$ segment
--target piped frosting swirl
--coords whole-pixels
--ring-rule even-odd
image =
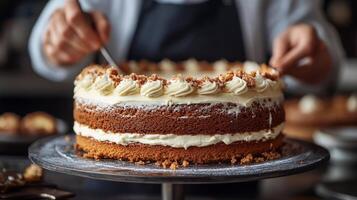
[[[351,95],[347,100],[347,110],[350,112],[356,112],[357,110],[357,95],[353,94],[355,95]]]
[[[248,91],[247,82],[242,79],[236,76],[234,76],[231,80],[226,83],[226,85],[225,85],[228,91],[234,93],[236,95],[240,95],[246,93]]]
[[[228,65],[227,61],[225,60],[218,60],[220,61],[216,61],[213,65],[213,67],[214,67],[216,71],[220,72],[224,72],[223,73],[227,71]]]
[[[317,111],[319,107],[319,101],[316,96],[312,95],[307,95],[300,99],[300,100],[298,104],[299,108],[300,109],[302,113],[309,114]]]
[[[200,88],[198,88],[197,93],[203,95],[207,95],[214,94],[218,93],[219,89],[219,85],[216,82],[207,80],[203,82]]]
[[[163,93],[163,85],[162,81],[158,80],[152,81],[150,80],[144,84],[141,88],[140,93],[142,96],[151,97],[158,97],[162,95]]]
[[[74,90],[75,92],[80,89],[82,88],[83,89],[87,91],[89,90],[92,85],[94,81],[94,77],[91,75],[87,75],[82,78],[83,79],[77,80],[75,82],[75,86]]]
[[[175,79],[171,80],[167,88],[166,94],[170,96],[177,97],[187,96],[187,95],[191,94],[194,90],[194,89],[190,83],[189,83],[181,77],[179,77]]]
[[[119,95],[120,96],[132,95],[138,93],[139,89],[139,87],[138,85],[134,80],[130,79],[123,79],[116,88],[115,87],[114,93]]]
[[[255,88],[257,92],[264,92],[269,86],[270,85],[268,81],[264,77],[259,74],[261,73],[257,73],[255,77]]]
[[[260,67],[257,63],[250,61],[246,61],[245,63],[244,61],[243,68],[246,73],[250,73],[258,71]]]
[[[90,66],[84,69],[77,77],[75,83],[75,93],[80,92],[95,92],[104,96],[108,95],[121,96],[138,95],[149,98],[157,98],[165,95],[176,98],[180,98],[188,96],[201,95],[210,95],[210,96],[223,94],[226,95],[243,95],[246,93],[252,93],[256,92],[262,94],[273,92],[278,94],[282,89],[282,85],[275,71],[264,65],[257,71],[248,73],[244,71],[242,66],[235,64],[237,67],[236,71],[229,71],[220,75],[198,78],[194,78],[187,76],[177,76],[171,79],[163,78],[157,75],[146,76],[133,74],[125,76],[121,75],[115,68],[107,68],[99,66]],[[226,62],[227,67],[233,64]]]
[[[100,94],[105,95],[110,95],[108,94],[112,93],[114,86],[112,81],[110,80],[108,75],[106,74],[102,76],[97,78],[94,83],[93,85],[94,87]]]

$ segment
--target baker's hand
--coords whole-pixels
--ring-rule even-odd
[[[53,64],[66,65],[73,64],[79,61],[88,54],[97,50],[109,40],[110,26],[106,17],[102,13],[94,11],[88,14],[93,18],[95,28],[81,12],[78,4],[76,0],[67,0],[65,6],[56,10],[51,17],[43,38],[43,49],[44,53]]]
[[[331,57],[325,44],[318,36],[315,29],[311,25],[303,24],[298,24],[288,28],[287,30],[282,33],[274,40],[273,47],[273,55],[270,61],[270,65],[277,68],[281,73],[283,75],[290,75],[306,83],[313,84],[317,84],[324,80],[328,76],[331,71],[332,61]]]

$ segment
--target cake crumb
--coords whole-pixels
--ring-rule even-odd
[[[32,164],[26,168],[23,174],[23,176],[26,182],[37,182],[41,180],[43,175],[43,169],[39,166],[35,164]]]
[[[165,161],[161,163],[163,164],[161,164],[163,168],[168,168],[171,163],[169,160],[165,160]]]
[[[254,162],[259,163],[259,162],[263,162],[266,160],[262,157],[255,157],[254,160]]]
[[[237,159],[234,157],[232,157],[231,162],[232,166],[233,165],[237,163]]]
[[[170,166],[171,171],[172,170],[176,170],[178,167],[179,166],[177,162],[172,162]]]
[[[145,162],[143,161],[139,161],[134,163],[137,165],[145,165]]]
[[[155,165],[159,167],[160,166],[162,166],[162,162],[161,161],[157,161],[156,160]]]
[[[189,162],[185,160],[182,162],[182,166],[184,167],[188,167],[189,166]]]
[[[271,160],[276,159],[281,157],[280,153],[276,152],[265,152],[261,154],[268,160]]]
[[[247,155],[240,160],[240,164],[248,164],[252,162],[253,160],[253,158],[252,154],[249,154]]]

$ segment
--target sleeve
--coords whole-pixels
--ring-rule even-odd
[[[323,15],[321,8],[321,2],[318,0],[271,0],[268,7],[266,21],[267,19],[267,26],[266,28],[268,36],[268,45],[269,49],[272,49],[272,43],[275,37],[290,26],[299,23],[307,23],[315,27],[319,36],[326,44],[333,61],[333,69],[328,78],[320,84],[315,86],[307,85],[291,77],[286,77],[287,88],[288,92],[297,93],[297,91],[304,93],[311,93],[322,94],[334,89],[338,80],[338,75],[344,59],[344,54],[338,35],[334,29],[327,21]]]
[[[63,81],[71,79],[78,73],[82,67],[88,64],[92,61],[94,57],[93,55],[89,55],[81,60],[80,62],[70,66],[66,65],[67,66],[61,66],[50,63],[47,58],[44,54],[42,50],[42,38],[49,19],[54,11],[59,8],[62,7],[65,1],[63,0],[51,0],[46,6],[42,12],[33,28],[31,35],[30,35],[28,47],[31,60],[34,71],[40,75],[50,80],[55,81]]]

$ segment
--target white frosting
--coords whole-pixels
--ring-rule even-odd
[[[94,89],[98,91],[100,94],[105,95],[110,95],[108,94],[112,93],[114,87],[113,83],[110,79],[108,75],[106,73],[106,75],[98,77],[95,81],[93,85]]]
[[[357,95],[352,95],[348,98],[347,103],[347,110],[350,112],[356,112],[357,110]]]
[[[163,93],[163,85],[162,81],[158,80],[154,80],[156,81],[149,81],[144,84],[141,88],[140,93],[142,96],[151,97],[158,97],[162,95]]]
[[[248,91],[247,82],[242,79],[236,76],[234,76],[231,80],[226,83],[226,85],[225,85],[228,91],[234,93],[236,95],[241,95],[247,92]]]
[[[269,85],[270,85],[268,81],[267,80],[269,79],[266,79],[259,74],[261,73],[257,73],[255,79],[255,88],[257,92],[263,92],[268,89]]]
[[[219,73],[223,73],[227,71],[228,67],[228,62],[225,60],[218,60],[220,61],[216,61],[213,65],[215,72]]]
[[[130,79],[123,79],[118,85],[113,92],[117,95],[121,96],[132,95],[138,93],[139,87],[138,85],[134,80]]]
[[[141,71],[141,70],[137,62],[133,61],[130,61],[128,64],[128,66],[130,70],[130,72],[135,73],[137,73]]]
[[[164,104],[168,105],[172,104],[211,103],[229,102],[244,105],[248,105],[252,102],[258,101],[269,98],[274,102],[280,102],[282,98],[281,85],[280,81],[272,81],[257,74],[256,81],[256,88],[248,88],[246,81],[236,76],[231,80],[225,83],[225,88],[220,91],[219,83],[207,80],[199,87],[185,80],[181,77],[169,80],[168,85],[164,85],[162,81],[149,81],[141,86],[134,80],[130,78],[125,78],[119,82],[115,88],[115,82],[106,74],[96,77],[91,74],[85,74],[75,81],[74,97],[83,99],[92,100],[98,102],[102,102],[110,105],[114,104],[132,102],[143,102],[146,104]]]
[[[190,94],[194,91],[194,89],[191,85],[191,84],[186,81],[185,80],[181,78],[177,78],[177,79],[172,80],[168,86],[166,93],[167,95],[175,97],[181,97],[186,96]]]
[[[166,59],[165,59],[161,61],[159,65],[162,71],[167,72],[175,72],[175,65],[176,67],[175,63],[170,60]]]
[[[87,75],[83,77],[84,78],[80,80],[76,80],[75,82],[75,86],[74,91],[75,92],[79,89],[81,88],[85,90],[89,90],[92,85],[94,81],[94,77],[91,75]]]
[[[283,82],[281,80],[275,81],[273,81],[269,79],[267,79],[267,82],[271,89],[272,88],[274,90],[280,90],[278,89],[283,87]]]
[[[250,73],[258,71],[260,68],[260,66],[255,62],[249,61],[247,61],[243,63],[243,70],[248,73]]]
[[[217,83],[216,82],[206,81],[202,84],[202,86],[197,91],[198,94],[207,95],[211,94],[215,94],[219,91],[219,87]]]
[[[74,96],[75,99],[86,100],[95,103],[103,103],[107,105],[125,104],[129,103],[133,104],[146,105],[157,105],[180,104],[189,104],[212,103],[220,103],[227,102],[239,104],[243,106],[248,106],[255,102],[259,102],[268,98],[270,98],[273,103],[281,103],[283,99],[283,93],[276,91],[266,91],[262,93],[257,93],[254,91],[249,91],[243,94],[238,96],[233,93],[218,93],[214,95],[192,95],[188,96],[178,97],[163,95],[159,97],[153,98],[146,97],[139,94],[120,96],[115,94],[115,92],[107,96],[101,95],[95,90],[91,90],[87,91],[83,89],[79,89]]]
[[[254,141],[262,141],[276,138],[281,132],[284,126],[283,123],[269,130],[264,130],[252,132],[248,132],[232,134],[199,135],[186,135],[164,134],[149,134],[127,133],[114,133],[105,131],[101,129],[92,129],[85,125],[80,124],[76,122],[74,124],[74,132],[78,135],[86,137],[90,137],[98,141],[105,142],[110,142],[122,145],[127,145],[133,143],[138,143],[150,145],[155,145],[168,146],[178,148],[186,148],[193,146],[198,147],[202,147],[212,145],[223,142],[228,145],[234,142],[243,141],[247,142]]]
[[[314,112],[317,111],[318,107],[318,102],[317,98],[313,95],[306,95],[302,98],[301,98],[298,104],[299,108],[300,109],[302,113],[309,114]]]
[[[199,64],[196,59],[190,59],[184,62],[185,70],[188,72],[194,72],[192,73],[198,72],[200,71]]]

